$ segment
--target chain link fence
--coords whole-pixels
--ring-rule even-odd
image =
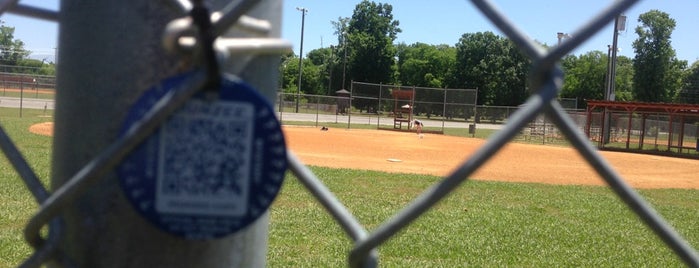
[[[349,91],[342,91],[336,96],[284,93],[278,93],[276,108],[281,121],[287,124],[312,124],[318,128],[333,123],[336,127],[355,128],[372,128],[388,130],[407,129],[410,119],[418,119],[426,125],[429,133],[444,133],[445,128],[458,129],[467,129],[475,133],[479,127],[495,129],[508,122],[510,117],[523,106],[488,106],[475,104],[477,93],[475,89],[446,89],[388,85],[353,82],[353,88],[363,88],[364,92],[357,98]],[[530,142],[545,144],[566,144],[567,140],[558,130],[555,124],[541,114],[526,126],[516,138]],[[580,130],[584,130],[587,116],[585,112],[577,109],[577,99],[560,99],[565,104],[564,108]],[[395,99],[390,92],[405,92],[416,98]],[[366,109],[350,108],[350,104],[358,101],[365,101]],[[413,106],[407,113],[401,114],[400,110],[403,105]],[[388,89],[388,93],[379,94],[384,89]],[[376,94],[366,94],[367,90]],[[296,113],[297,98],[299,105]],[[389,95],[388,99],[382,95]]]
[[[443,133],[445,127],[460,128],[468,128],[467,121],[473,122],[474,115],[476,111],[476,101],[477,91],[473,89],[447,89],[376,84],[353,81],[350,91],[342,90],[336,92],[336,96],[325,96],[304,94],[278,93],[278,102],[277,109],[280,119],[284,122],[312,121],[317,126],[325,123],[346,124],[346,128],[364,128],[368,125],[379,129],[408,130],[412,120],[417,119],[425,123],[425,131],[439,133]]]
[[[508,116],[507,124],[450,174],[424,192],[389,220],[370,231],[363,227],[323,183],[292,153],[288,154],[289,168],[323,206],[353,241],[353,247],[348,256],[350,267],[376,267],[379,263],[378,248],[430,209],[466,181],[473,173],[539,116],[544,114],[547,120],[557,128],[560,135],[565,137],[608,184],[624,203],[657,234],[659,238],[689,266],[699,267],[699,255],[671,226],[666,223],[641,196],[634,191],[594,149],[556,98],[562,85],[563,73],[556,63],[637,1],[633,0],[616,1],[559,45],[547,51],[520,31],[488,1],[472,0],[473,4],[532,60],[534,68],[529,77],[534,92],[522,107]],[[37,250],[22,266],[37,267],[50,260],[63,266],[73,266],[74,262],[65,256],[59,248],[61,236],[69,226],[59,216],[61,212],[70,208],[79,197],[85,195],[90,186],[100,181],[104,173],[114,168],[120,161],[138,142],[143,140],[176,109],[192,97],[205,84],[207,73],[197,72],[184,82],[178,93],[161,100],[161,105],[152,110],[149,117],[133,127],[129,134],[117,139],[103,151],[86,164],[65,184],[50,193],[42,186],[34,172],[5,132],[0,128],[0,146],[41,206],[36,215],[30,219],[25,230],[26,240]],[[366,111],[389,111],[381,107],[390,107],[382,93],[378,96],[357,94],[356,98],[367,103],[358,105],[358,109]],[[316,104],[303,108],[317,111],[319,117],[323,110],[332,112],[332,105],[337,105],[339,111],[339,99],[312,96]],[[232,8],[233,23],[256,1],[245,2]],[[27,12],[25,6],[19,5],[26,14],[34,14],[58,20],[58,14],[44,11]],[[279,101],[280,112],[287,109],[288,101],[282,94]],[[437,114],[438,109],[425,108],[424,113]],[[49,225],[48,232],[44,237],[40,230]],[[348,108],[353,106],[351,97]]]
[[[624,181],[590,144],[587,139],[556,98],[562,85],[563,73],[556,64],[561,58],[594,34],[637,1],[631,0],[615,2],[559,45],[547,51],[526,36],[489,2],[473,0],[474,5],[527,55],[532,59],[534,68],[529,77],[534,92],[523,107],[510,116],[505,127],[490,138],[486,144],[448,176],[425,192],[392,218],[376,228],[370,233],[363,228],[309,169],[302,165],[294,155],[290,155],[291,169],[319,200],[355,242],[354,247],[350,254],[350,267],[372,267],[377,265],[378,259],[376,248],[398,233],[450,193],[462,183],[479,167],[494,155],[508,142],[516,137],[528,124],[536,119],[540,114],[544,114],[547,118],[569,141],[609,185],[614,192],[684,261],[690,266],[699,266],[699,255],[683,238],[658,215],[646,201],[631,188]]]
[[[699,124],[696,116],[687,116],[688,120],[693,118],[692,122],[684,122],[667,114],[646,114],[622,112],[609,112],[609,138],[605,141],[601,130],[604,112],[591,113],[590,131],[589,136],[591,140],[596,142],[598,147],[610,150],[634,151],[678,156],[699,157],[699,150],[697,146],[699,139]]]
[[[55,76],[41,75],[18,73],[0,73],[0,84],[3,90],[3,95],[5,95],[8,91],[13,90],[17,90],[22,89],[30,91],[46,90],[51,91],[55,90]]]
[[[55,96],[55,76],[41,75],[26,73],[14,73],[0,72],[0,107],[4,107],[19,108],[19,114],[21,118],[23,109],[43,109],[45,113],[54,108],[55,104],[54,100]]]

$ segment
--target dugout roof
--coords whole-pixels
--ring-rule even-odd
[[[678,115],[695,116],[699,117],[699,105],[693,104],[683,104],[661,103],[633,102],[605,101],[601,100],[587,100],[588,111],[591,111],[597,108],[607,108],[614,111],[621,111],[643,113],[647,114],[654,113],[658,113]]]

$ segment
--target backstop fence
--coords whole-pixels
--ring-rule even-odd
[[[23,265],[27,267],[38,267],[47,262],[64,266],[122,266],[158,264],[166,263],[170,267],[263,266],[264,248],[266,221],[256,223],[242,234],[211,241],[189,241],[173,238],[145,226],[126,205],[112,171],[135,145],[146,138],[185,102],[205,87],[207,73],[198,72],[179,87],[184,93],[164,97],[149,112],[150,117],[131,128],[127,135],[118,138],[113,133],[123,115],[128,99],[104,98],[138,95],[137,88],[143,88],[133,79],[112,79],[118,85],[103,85],[109,92],[101,91],[92,96],[70,86],[85,83],[85,79],[96,86],[102,77],[119,78],[127,77],[140,78],[152,82],[153,71],[174,67],[159,50],[158,33],[169,19],[184,13],[191,7],[183,1],[169,1],[170,10],[145,1],[99,2],[86,9],[75,8],[78,3],[65,3],[61,13],[33,9],[16,3],[7,7],[22,14],[65,23],[61,28],[61,66],[65,68],[59,94],[57,116],[57,150],[64,155],[54,153],[53,192],[45,189],[10,137],[0,127],[0,147],[40,205],[36,215],[30,219],[25,230],[26,241],[36,249]],[[455,190],[486,162],[541,114],[558,129],[628,207],[682,260],[690,267],[699,267],[699,254],[634,190],[622,179],[589,142],[556,98],[562,86],[563,73],[556,63],[637,1],[633,0],[616,1],[558,45],[546,50],[519,30],[487,0],[472,0],[473,4],[533,61],[529,78],[533,94],[522,107],[509,116],[506,124],[446,177],[427,189],[393,217],[369,230],[365,228],[319,178],[290,151],[287,155],[289,169],[323,206],[352,241],[348,261],[351,267],[377,267],[379,262],[378,247],[391,239]],[[217,27],[229,28],[242,14],[250,12],[269,20],[279,17],[279,1],[242,1],[226,9]],[[250,70],[268,70],[245,79],[264,84],[268,98],[272,99],[274,85],[274,60],[251,65]],[[105,53],[94,48],[105,44],[126,46],[118,53]],[[251,23],[248,17],[246,26],[262,35],[269,33],[262,24]],[[138,31],[128,35],[119,35],[112,39],[105,32],[121,32],[124,28]],[[391,107],[386,103],[374,101],[378,110],[385,110],[382,106]],[[264,10],[255,13],[252,7],[261,3]],[[372,96],[357,94],[357,98],[371,100]],[[369,110],[370,105],[359,105],[360,109]],[[145,61],[152,64],[124,64]],[[111,66],[129,66],[120,70]],[[256,46],[245,51],[261,50]],[[239,261],[246,258],[255,259],[248,262]],[[94,120],[97,113],[103,120]],[[105,106],[117,109],[105,111]],[[86,120],[71,120],[71,116]],[[41,232],[47,225],[49,232]],[[73,130],[82,126],[80,133]],[[214,31],[215,38],[222,34]],[[425,113],[434,113],[426,108]],[[85,122],[95,124],[88,127]]]
[[[18,107],[20,118],[24,109],[43,109],[44,113],[54,108],[54,102],[56,82],[55,76],[41,75],[26,73],[22,73],[0,72],[0,107]],[[0,65],[0,70],[13,69],[6,66]],[[26,71],[26,68],[18,68],[17,71]]]
[[[409,120],[417,119],[425,124],[427,132],[444,133],[446,129],[459,131],[468,130],[475,135],[479,128],[498,129],[507,122],[511,116],[523,106],[498,106],[476,105],[477,89],[447,89],[375,84],[359,82],[352,82],[352,91],[348,91],[343,95],[337,96],[285,93],[278,92],[276,110],[281,121],[287,124],[306,124],[311,123],[315,126],[333,126],[347,128],[372,128],[394,130],[407,130]],[[567,144],[566,138],[559,132],[554,123],[542,115],[532,120],[515,138],[527,141],[544,144]],[[586,114],[578,109],[577,99],[559,99],[565,110],[574,120],[581,131],[585,126]],[[401,114],[405,121],[397,126],[397,117],[405,104],[413,108],[408,110],[409,116]],[[415,98],[399,99],[394,98],[391,92],[406,92]],[[361,102],[364,108],[353,107],[357,102]],[[354,95],[355,89],[359,89],[358,97]]]
[[[32,74],[24,73],[10,73],[0,72],[0,86],[2,89],[2,94],[6,95],[8,91],[24,89],[22,90],[51,90],[51,91],[55,90],[56,84],[56,80],[55,76],[41,75]]]
[[[424,120],[427,127],[434,131],[443,132],[446,121],[457,121],[466,122],[474,115],[476,108],[476,89],[446,89],[376,84],[353,81],[350,91],[338,92],[337,96],[300,95],[280,93],[278,109],[282,120],[292,121],[302,119],[303,115],[297,115],[287,118],[283,115],[288,112],[296,112],[296,103],[300,102],[298,112],[316,116],[316,124],[325,122],[346,123],[348,128],[352,128],[352,124],[374,125],[378,128],[402,129],[407,127],[412,119]],[[395,122],[402,119],[405,123],[398,127]]]
[[[469,121],[473,123],[473,118],[476,111],[477,89],[460,89],[434,88],[377,84],[352,81],[350,91],[338,91],[337,96],[326,96],[282,93],[278,94],[278,110],[282,121],[315,121],[317,125],[324,123],[330,123],[347,124],[347,128],[352,128],[352,125],[371,125],[381,129],[408,130],[412,120],[417,119],[422,121],[425,125],[425,130],[440,133],[447,127],[458,128],[466,128]],[[287,114],[291,112],[297,112],[298,106],[298,114]]]

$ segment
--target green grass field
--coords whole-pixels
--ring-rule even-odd
[[[378,249],[380,267],[493,267],[512,266],[521,267],[574,266],[597,267],[683,267],[681,262],[607,187],[587,186],[561,186],[540,184],[469,181],[429,212]],[[293,176],[288,175],[284,187],[272,206],[267,259],[268,267],[345,267],[352,241]],[[369,171],[311,167],[314,171],[366,228],[372,231],[441,178],[431,176],[408,174],[393,174]],[[14,267],[32,252],[22,238],[23,227],[38,207],[4,156],[0,158],[0,242],[0,267]],[[639,191],[695,248],[699,248],[699,190],[658,189]],[[20,119],[16,110],[0,108],[0,124],[8,132],[40,177],[47,181],[50,168],[51,138],[26,132],[31,124],[52,120],[39,111],[26,110]]]
[[[9,91],[5,90],[0,90],[0,96],[7,97],[12,97],[21,98],[19,97],[29,98],[48,99],[52,100],[55,98],[55,94],[51,93],[46,93],[31,89],[26,89],[22,92]]]
[[[682,267],[681,262],[606,187],[584,186],[559,186],[539,184],[470,181],[401,233],[379,248],[381,267],[501,267],[505,266],[526,267],[573,266],[594,267]],[[345,262],[352,243],[334,222],[294,178],[289,177],[280,195],[272,208],[269,255],[268,260],[271,267],[342,267]],[[367,229],[372,230],[396,213],[439,178],[421,175],[402,175],[365,171],[319,168],[312,169]],[[645,190],[641,192],[695,247],[699,246],[699,192],[695,190]]]
[[[30,247],[23,241],[23,228],[27,221],[37,210],[38,206],[16,172],[9,163],[3,153],[0,159],[0,203],[4,205],[0,209],[0,267],[14,267],[26,258],[30,252]],[[49,115],[45,115],[43,110],[23,109],[23,118],[20,118],[18,109],[0,108],[0,125],[14,141],[39,177],[41,177],[47,185],[50,167],[51,138],[29,133],[28,129],[31,124],[53,120]]]

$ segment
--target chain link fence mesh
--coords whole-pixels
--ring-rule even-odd
[[[550,124],[557,129],[555,134],[566,138],[609,185],[625,204],[635,213],[689,266],[699,267],[699,257],[694,249],[631,188],[624,181],[590,144],[578,127],[579,123],[570,116],[556,98],[562,85],[562,72],[556,64],[561,58],[612,21],[619,14],[630,7],[636,0],[616,1],[559,45],[547,51],[526,36],[488,1],[472,0],[474,5],[527,55],[532,59],[534,68],[529,77],[534,91],[524,106],[512,112],[501,109],[486,110],[481,113],[476,110],[474,114],[485,120],[507,120],[505,127],[490,138],[488,142],[461,164],[449,175],[419,196],[393,217],[370,232],[365,229],[321,181],[291,152],[288,156],[290,169],[323,206],[354,242],[349,258],[350,267],[374,267],[378,265],[378,247],[409,225],[469,178],[471,174],[519,134],[541,118],[547,122],[542,126],[545,132]],[[91,161],[68,184],[49,194],[37,180],[35,174],[4,131],[0,128],[0,144],[4,153],[32,191],[41,207],[26,228],[27,241],[37,250],[24,264],[28,267],[36,267],[50,260],[69,266],[71,261],[64,259],[56,249],[56,240],[64,229],[57,217],[60,211],[71,205],[75,198],[84,193],[87,186],[100,178],[100,174],[112,168],[119,163],[119,157],[129,152],[138,141],[144,139],[177,107],[188,100],[204,83],[206,75],[199,72],[183,85],[183,91],[153,111],[153,115],[135,128],[133,134],[117,140],[106,150]],[[455,92],[455,101],[438,101],[439,97],[451,100],[451,94],[433,90],[378,85],[378,90],[363,90],[364,84],[355,84],[352,98],[331,98],[319,96],[307,96],[303,108],[323,115],[338,116],[343,107],[354,107],[366,113],[387,113],[396,109],[395,103],[391,106],[390,89],[427,92],[425,100],[415,104],[421,113],[437,116],[445,117],[469,117],[469,100]],[[661,139],[661,133],[681,131],[682,126],[675,123],[665,126],[650,119],[648,128],[655,127],[655,131],[649,131],[655,140]],[[289,110],[289,96],[279,95],[279,111]],[[43,16],[56,19],[58,15],[45,12],[33,12]],[[47,237],[40,235],[40,231],[46,225],[50,226]],[[671,146],[679,145],[671,135],[667,135]],[[596,137],[595,127],[590,127],[590,137]],[[592,126],[599,124],[597,117],[593,115]],[[351,112],[344,110],[350,122]],[[640,135],[629,128],[629,134]],[[619,122],[626,115],[617,115]],[[454,108],[449,116],[445,111]],[[691,128],[685,126],[686,131],[691,132]]]

